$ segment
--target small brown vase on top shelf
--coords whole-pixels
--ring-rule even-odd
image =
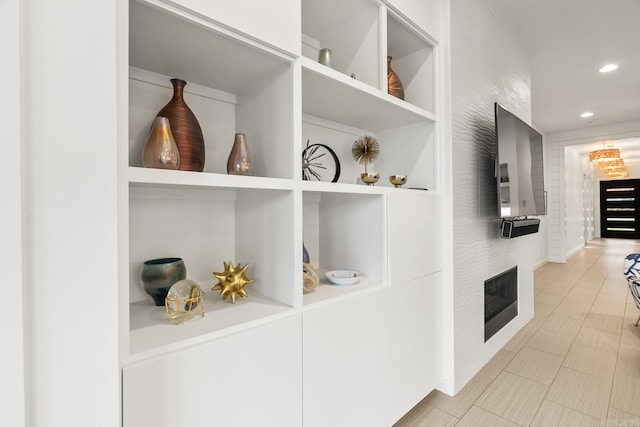
[[[387,55],[387,68],[388,90],[389,94],[398,98],[404,100],[404,90],[402,82],[398,76],[393,70],[391,66],[392,57]]]
[[[236,133],[233,146],[227,161],[227,173],[235,175],[252,175],[251,164],[248,147],[246,141],[246,136],[242,133]]]
[[[173,86],[173,96],[169,103],[160,110],[157,116],[168,117],[174,138],[180,155],[180,161],[179,170],[196,171],[200,172],[204,170],[205,158],[205,148],[203,135],[199,124],[194,114],[184,101],[183,94],[184,88],[186,84],[184,80],[173,78],[171,82]]]
[[[165,117],[158,116],[154,119],[148,140],[143,150],[142,161],[143,166],[148,168],[171,169],[175,170],[179,168],[180,160],[179,152],[170,127],[169,120]]]

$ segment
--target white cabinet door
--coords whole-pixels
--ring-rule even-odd
[[[294,0],[272,0],[268,1],[246,0],[225,1],[221,0],[176,0],[177,4],[251,36],[266,43],[270,44],[296,55],[300,55],[301,47],[301,27],[300,20],[301,10],[300,1]]]
[[[300,392],[302,387],[301,318],[297,316],[258,327],[212,342],[123,369],[123,427],[223,426],[227,427],[266,426],[300,426],[302,418],[302,400]],[[190,327],[186,324],[175,327]]]
[[[442,31],[443,9],[448,7],[448,2],[444,6],[445,0],[384,0],[387,4],[394,8],[429,34],[439,40],[442,40]]]
[[[389,214],[388,236],[389,250],[389,279],[392,285],[409,281],[442,270],[442,256],[443,238],[441,206],[441,196],[428,194],[416,190],[412,192],[399,192],[389,194],[388,210]]]
[[[303,318],[304,339],[303,344],[303,410],[305,427],[320,427],[389,426],[390,408],[389,337],[389,288],[383,288],[369,293],[356,296],[304,313]]]
[[[437,386],[442,380],[442,326],[442,273],[435,274],[392,287],[391,332],[392,413],[392,422],[397,421]]]

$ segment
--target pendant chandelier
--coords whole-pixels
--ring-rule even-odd
[[[616,179],[625,178],[629,176],[626,166],[624,167],[605,171],[605,174],[610,178]]]
[[[603,149],[590,152],[589,158],[592,163],[597,164],[604,162],[609,162],[620,158],[620,150],[613,148],[603,148]]]
[[[607,170],[614,169],[626,168],[623,158],[619,158],[614,160],[601,162],[597,163],[598,168],[601,170],[606,172]]]
[[[608,178],[615,179],[627,178],[629,175],[627,168],[620,154],[620,150],[611,146],[611,144],[605,147],[607,141],[603,141],[602,144],[603,145],[602,149],[591,151],[589,155],[589,160],[599,168]]]

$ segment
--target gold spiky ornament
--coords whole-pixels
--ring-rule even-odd
[[[373,137],[368,135],[357,139],[352,146],[352,155],[355,160],[361,164],[364,164],[366,174],[368,172],[367,165],[374,162],[377,158],[380,152],[380,146],[377,140]]]
[[[246,285],[254,282],[254,280],[246,277],[245,273],[250,264],[246,264],[243,268],[239,262],[235,268],[231,262],[224,262],[224,272],[219,273],[215,272],[212,274],[220,281],[211,290],[221,290],[220,294],[224,300],[229,294],[233,304],[235,304],[236,294],[243,298],[248,296],[244,288]]]

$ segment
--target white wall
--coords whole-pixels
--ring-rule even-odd
[[[116,121],[117,117],[116,86],[116,8],[121,2],[23,0],[22,99],[24,184],[25,210],[23,219],[25,232],[25,354],[27,426],[116,426],[120,424],[118,337],[118,289]],[[3,322],[15,321],[4,317]]]
[[[2,275],[3,322],[0,348],[2,361],[4,366],[2,378],[0,382],[0,410],[3,424],[9,426],[20,426],[25,424],[25,395],[23,321],[23,251],[22,236],[23,228],[22,165],[21,94],[21,63],[20,59],[21,37],[21,15],[20,0],[9,0],[0,2],[0,51],[2,55],[3,64],[0,68],[0,80],[4,82],[3,100],[0,104],[0,127],[3,131],[2,156],[4,164],[0,168],[0,191],[3,207],[0,211],[0,220],[3,225],[2,238],[0,245],[0,271]]]
[[[573,234],[569,235],[565,222],[568,213],[565,197],[565,188],[567,176],[565,157],[565,148],[571,146],[592,143],[602,141],[636,137],[640,136],[640,121],[635,121],[603,126],[598,126],[572,131],[563,132],[546,135],[544,146],[546,157],[545,171],[548,196],[548,228],[548,248],[549,262],[565,262],[573,249],[570,244],[575,243]],[[599,182],[597,173],[594,177],[595,221],[596,237],[599,236],[599,227],[598,202]],[[632,178],[639,178],[637,167],[633,167],[628,169]],[[573,161],[569,160],[571,170],[580,170],[579,166],[574,166]],[[571,175],[570,180],[577,179]],[[570,208],[574,209],[570,203]]]
[[[448,360],[445,372],[446,382],[440,389],[446,392],[457,392],[533,315],[533,266],[544,258],[545,234],[539,233],[508,240],[499,238],[499,220],[496,183],[494,173],[494,102],[498,102],[530,124],[531,112],[531,88],[529,62],[512,38],[484,3],[473,0],[460,0],[451,3],[453,140],[452,147],[453,169],[453,233],[454,245],[453,358]],[[519,316],[484,344],[484,280],[515,266],[519,266]]]
[[[566,241],[567,253],[572,254],[576,252],[583,247],[586,242],[585,229],[585,196],[584,187],[587,176],[591,177],[592,171],[589,162],[585,155],[576,147],[565,147],[565,159],[564,163],[565,167],[565,219]]]

